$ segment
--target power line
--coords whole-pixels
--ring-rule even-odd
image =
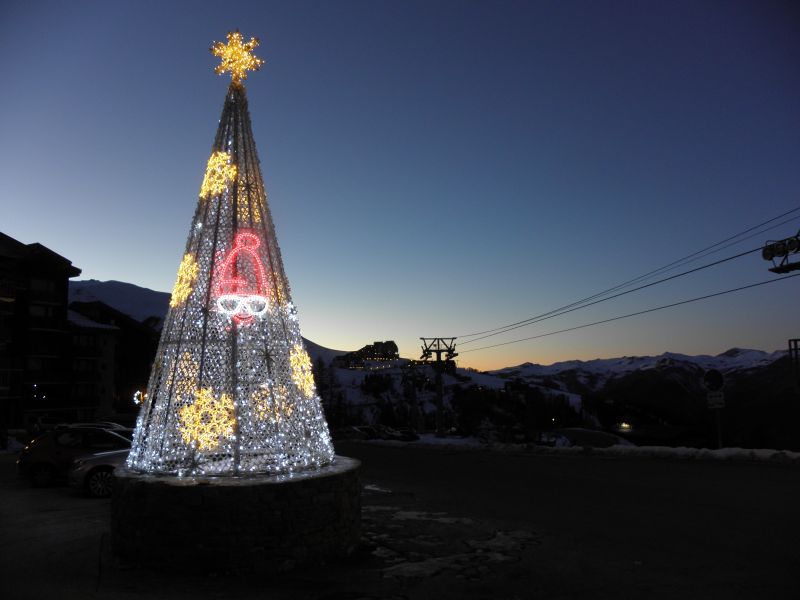
[[[559,309],[545,315],[527,320],[488,334],[461,343],[462,346],[479,340],[484,339],[498,335],[523,327],[578,310],[610,300],[650,287],[729,261],[761,250],[761,246],[702,266],[667,277],[614,295],[599,299],[564,310]]]
[[[775,279],[771,279],[748,285],[681,301],[632,313],[590,323],[524,338],[466,350],[461,350],[461,354],[469,352],[473,352],[545,337],[611,322],[653,312],[719,296],[752,288],[800,276],[800,273]]]
[[[790,218],[731,242],[724,244],[713,250],[705,251],[697,251],[698,256],[691,255],[676,262],[674,267],[672,263],[661,268],[616,287],[626,287],[627,283],[634,283],[639,280],[647,279],[662,271],[669,271],[684,265],[695,261],[745,241],[754,237],[762,235],[767,232],[798,219],[800,214]],[[753,228],[741,232],[741,236]],[[726,240],[718,243],[723,244]]]
[[[670,270],[694,261],[761,234],[797,219],[798,215],[782,222],[738,240],[727,244],[710,252],[705,252],[715,246],[726,242],[733,238],[728,238],[715,245],[696,252],[674,262],[644,274],[608,289],[572,303],[532,317],[510,324],[479,332],[464,334],[456,337],[471,337],[502,330],[547,316],[605,295],[609,293],[626,287],[639,281],[645,280],[661,272]],[[775,220],[774,218],[755,227],[756,228]],[[755,228],[751,228],[738,234],[739,236],[750,231]],[[785,213],[776,217],[777,219],[790,213]],[[798,207],[790,212],[798,211],[800,207]],[[704,252],[701,256],[695,256]]]
[[[792,209],[765,221],[709,246],[668,264],[627,281],[582,299],[541,314],[510,324],[482,331],[456,336],[461,338],[478,336],[502,330],[536,320],[573,307],[606,295],[617,290],[622,289],[640,281],[648,279],[660,273],[677,268],[682,265],[694,261],[761,234],[794,220],[800,217],[796,216],[745,237],[741,238],[744,234],[751,232],[790,214],[800,211],[800,206]]]

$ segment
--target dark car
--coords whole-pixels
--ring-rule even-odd
[[[573,428],[562,428],[542,433],[539,444],[563,447],[569,447],[578,446],[586,448],[605,448],[613,446],[634,446],[637,445],[621,437],[611,433],[603,431],[575,427]]]
[[[66,480],[68,470],[72,461],[77,457],[92,453],[130,448],[131,440],[116,432],[98,427],[67,427],[48,432],[38,437],[23,448],[17,461],[19,476],[30,479],[34,486],[41,487],[60,481]]]
[[[107,451],[82,456],[74,460],[69,471],[69,484],[74,487],[85,490],[91,497],[102,498],[110,496],[113,488],[113,473],[115,469],[123,464],[128,455],[130,449],[126,449]]]

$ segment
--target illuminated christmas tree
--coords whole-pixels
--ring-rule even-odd
[[[331,464],[334,454],[329,432],[314,385],[310,359],[306,353],[267,202],[254,141],[243,80],[263,63],[251,53],[258,44],[256,38],[245,43],[239,31],[228,34],[228,44],[216,43],[210,50],[222,60],[216,73],[230,72],[232,77],[172,295],[146,397],[143,402],[127,464],[130,470],[147,473],[183,475],[235,475],[255,473],[283,474]]]

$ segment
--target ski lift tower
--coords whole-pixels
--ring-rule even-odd
[[[436,409],[436,434],[439,438],[444,436],[443,393],[443,387],[442,374],[445,364],[450,361],[458,355],[455,351],[455,337],[449,338],[427,338],[421,337],[422,343],[422,351],[421,360],[429,361],[435,353],[436,358],[434,368],[436,375],[436,386],[437,390]],[[442,357],[443,353],[445,357],[443,361]]]
[[[796,235],[782,240],[775,241],[771,240],[766,243],[762,250],[762,259],[772,261],[773,265],[769,270],[774,273],[779,274],[785,274],[795,270],[800,269],[800,260],[794,261],[789,260],[790,255],[796,254],[800,253],[800,230]],[[789,350],[789,354],[793,369],[795,380],[795,384],[800,390],[800,339],[788,339]]]

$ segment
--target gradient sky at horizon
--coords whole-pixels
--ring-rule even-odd
[[[171,291],[228,83],[214,73],[209,46],[232,28],[260,38],[265,66],[246,81],[255,137],[285,264],[305,336],[324,346],[350,350],[375,340],[395,339],[405,357],[418,355],[419,336],[453,336],[496,327],[556,308],[642,274],[800,205],[800,17],[796,3],[680,1],[428,2],[30,2],[2,0],[0,4],[0,169],[3,179],[0,231],[26,243],[38,241],[72,260],[86,279],[119,280],[162,291]],[[800,334],[797,311],[800,278],[658,313],[459,357],[460,365],[492,369],[521,363],[674,352],[715,354],[734,346],[776,350]],[[495,343],[551,331],[774,277],[757,253],[712,269],[482,342]],[[800,213],[797,220],[708,258],[707,262],[798,232]]]

